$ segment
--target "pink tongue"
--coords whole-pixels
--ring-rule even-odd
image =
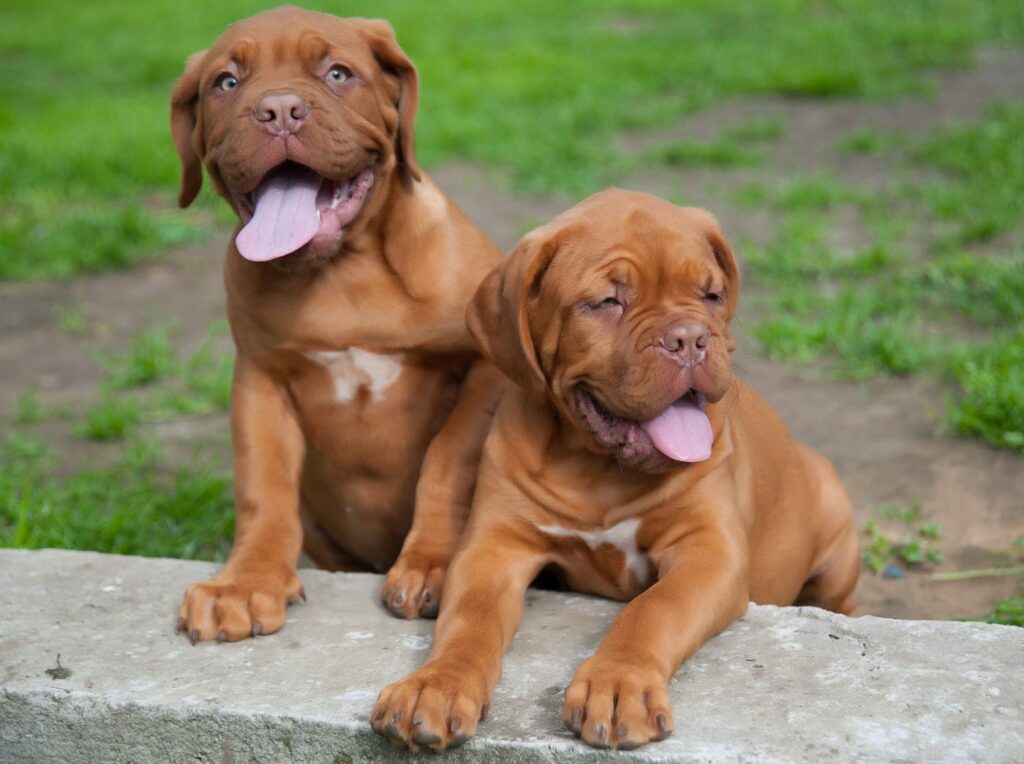
[[[710,456],[713,438],[712,428],[708,416],[687,396],[675,402],[670,407],[654,418],[641,422],[640,425],[660,451],[671,459],[684,462],[697,462],[705,460]]]
[[[294,252],[311,240],[320,227],[320,220],[315,202],[323,179],[311,171],[294,165],[274,171],[268,178],[263,180],[255,192],[255,209],[253,217],[237,235],[236,244],[241,255],[250,261],[259,262],[268,261]]]

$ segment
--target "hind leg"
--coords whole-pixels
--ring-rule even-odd
[[[807,449],[809,460],[816,469],[821,485],[819,515],[822,531],[822,552],[816,556],[816,563],[811,576],[805,583],[795,604],[815,606],[849,615],[854,609],[853,594],[861,570],[861,557],[852,508],[847,494],[831,463],[819,454]]]
[[[859,577],[861,563],[859,544],[852,522],[845,528],[828,553],[823,563],[809,580],[803,586],[795,604],[819,607],[843,614],[848,615],[854,610],[853,593]]]

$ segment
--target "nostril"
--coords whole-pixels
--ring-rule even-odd
[[[690,322],[670,327],[663,336],[661,344],[667,350],[672,353],[692,355],[700,354],[706,351],[710,341],[710,335],[705,327],[695,322]]]
[[[253,112],[254,119],[274,132],[291,131],[298,129],[309,114],[309,105],[296,94],[289,93],[265,95],[256,105]]]

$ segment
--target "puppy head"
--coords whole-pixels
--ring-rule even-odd
[[[739,275],[736,261],[714,218],[702,209],[680,207],[646,194],[610,189],[597,194],[524,237],[515,250],[482,283],[468,309],[468,326],[483,354],[538,400],[548,400],[597,453],[616,455],[623,466],[658,473],[687,462],[701,461],[710,455],[712,432],[704,407],[721,399],[733,382],[729,356],[735,346],[728,324],[737,306]]]
[[[347,19],[286,7],[268,11],[232,25],[210,49],[192,55],[171,96],[171,128],[182,164],[181,207],[190,204],[201,188],[203,164],[216,191],[232,205],[244,225],[236,241],[240,253],[249,260],[264,261],[287,256],[289,261],[323,262],[339,252],[346,231],[372,215],[383,195],[372,193],[395,173],[404,184],[421,178],[414,154],[414,122],[418,99],[418,78],[415,68],[399,47],[391,27],[381,20]]]

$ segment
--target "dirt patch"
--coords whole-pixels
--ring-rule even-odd
[[[778,407],[795,436],[831,457],[850,492],[862,527],[878,504],[919,502],[924,516],[942,527],[943,570],[988,567],[1016,536],[1024,536],[1024,459],[979,444],[953,439],[936,424],[945,404],[942,388],[927,380],[909,379],[848,383],[829,379],[820,367],[800,369],[768,361],[743,334],[752,317],[744,308],[736,321],[741,335],[736,361],[738,372]],[[169,254],[160,261],[131,270],[58,283],[0,284],[0,411],[10,412],[19,394],[34,386],[46,404],[80,404],[94,399],[101,371],[93,358],[99,347],[124,347],[141,327],[163,323],[175,326],[178,351],[188,354],[200,345],[210,324],[225,315],[220,269],[227,229],[206,245]],[[727,233],[736,241],[768,239],[776,222],[772,212],[739,208],[733,192],[741,185],[767,178],[829,172],[860,186],[891,183],[895,177],[884,158],[837,154],[835,142],[857,128],[919,132],[952,120],[974,118],[990,100],[1024,97],[1024,51],[982,51],[977,69],[936,77],[936,97],[884,102],[839,101],[827,102],[773,98],[743,99],[706,112],[670,130],[622,139],[624,147],[635,152],[679,137],[712,139],[724,127],[769,114],[781,114],[784,130],[762,166],[725,171],[709,169],[643,173],[630,178],[625,185],[708,206],[719,216]],[[1019,581],[1007,578],[937,583],[926,573],[911,572],[895,581],[864,574],[859,591],[860,613],[909,618],[955,618],[984,614],[995,600],[1015,593]],[[524,231],[567,208],[575,199],[508,195],[493,178],[477,167],[453,164],[432,171],[439,184],[507,251]],[[207,443],[227,461],[226,416],[213,416],[163,423],[156,430],[173,455],[190,453],[197,443]],[[64,435],[70,463],[85,465],[104,458],[104,448]],[[61,329],[58,313],[80,306],[87,329],[73,336]],[[836,234],[856,238],[854,220]],[[68,427],[54,423],[54,434]]]

